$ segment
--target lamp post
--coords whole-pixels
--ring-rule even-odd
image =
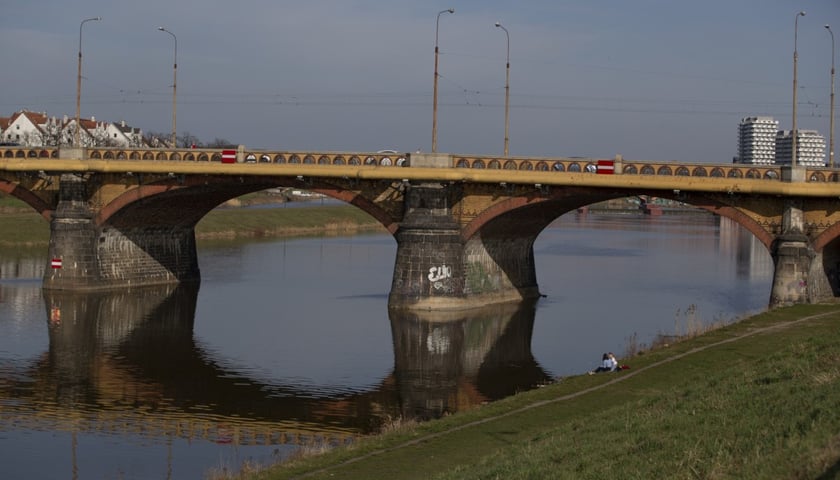
[[[74,147],[78,148],[81,147],[80,132],[81,127],[80,122],[80,109],[81,87],[82,49],[82,28],[86,22],[93,21],[100,21],[102,17],[91,17],[81,21],[79,31],[78,67],[77,80],[76,105],[76,121],[74,139]]]
[[[173,85],[172,115],[172,129],[171,140],[172,148],[177,148],[176,125],[177,124],[176,117],[177,81],[177,39],[176,35],[162,26],[158,26],[158,30],[162,31],[169,34],[173,37],[174,43]]]
[[[433,114],[432,137],[432,153],[436,152],[437,148],[437,102],[438,80],[438,56],[439,52],[438,41],[439,24],[440,16],[444,13],[454,14],[454,9],[450,8],[450,9],[440,11],[437,15],[436,24],[434,59],[434,76],[433,99]]]
[[[509,151],[509,95],[510,87],[509,89],[510,65],[510,39],[508,30],[499,22],[495,22],[495,26],[502,29],[505,32],[507,41],[506,70],[505,97],[505,121],[504,144],[504,155],[508,157]]]
[[[805,16],[805,11],[801,11],[796,14],[795,21],[794,43],[793,64],[793,98],[792,129],[792,141],[791,166],[795,168],[797,161],[797,61],[798,57],[797,46],[798,20],[800,16]]]
[[[831,36],[832,45],[831,54],[832,55],[831,62],[831,71],[830,108],[830,119],[829,134],[830,138],[829,145],[829,166],[833,168],[834,166],[834,109],[835,97],[834,88],[835,66],[834,62],[835,60],[835,45],[833,32],[828,24],[824,26]]]

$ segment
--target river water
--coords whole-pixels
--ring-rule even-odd
[[[658,336],[678,334],[714,323],[729,322],[767,307],[774,267],[766,249],[731,221],[707,215],[604,215],[591,213],[564,215],[541,234],[534,248],[542,297],[538,302],[451,315],[397,316],[386,309],[397,243],[388,234],[316,238],[199,246],[202,285],[153,288],[86,295],[41,292],[40,280],[47,262],[43,251],[0,252],[0,478],[93,479],[203,478],[216,472],[238,469],[244,462],[263,463],[281,459],[299,450],[346,443],[401,418],[429,418],[464,410],[595,367],[604,351],[622,352],[653,342]]]

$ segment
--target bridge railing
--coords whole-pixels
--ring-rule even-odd
[[[236,149],[238,161],[248,163],[305,164],[336,165],[408,166],[408,155],[392,151],[345,153],[347,152],[328,152],[322,153],[299,151],[273,151],[240,149]],[[222,162],[225,149],[221,148],[205,149],[151,149],[103,147],[84,148],[86,158],[96,160],[132,160]],[[0,158],[59,158],[59,147],[32,147],[14,146],[12,147],[0,147]]]
[[[780,181],[782,165],[721,164],[631,161],[619,157],[610,161],[614,162],[615,174],[759,179],[774,181]],[[410,165],[410,154],[391,151],[369,152],[323,152],[250,150],[240,146],[237,150],[237,161],[246,163],[381,166],[406,167]],[[453,168],[495,169],[565,173],[598,173],[598,164],[602,159],[581,157],[539,158],[466,156],[452,155]],[[222,162],[224,148],[180,149],[155,149],[104,147],[85,148],[86,158],[97,160],[134,160],[169,161]],[[59,158],[59,147],[41,147],[7,146],[0,148],[0,158],[12,159]],[[804,173],[807,182],[840,182],[840,173],[836,169],[809,166]]]
[[[458,168],[489,169],[504,169],[508,170],[583,173],[599,174],[599,162],[612,162],[615,174],[630,175],[681,176],[700,177],[735,178],[772,180],[781,181],[781,165],[722,164],[634,161],[622,159],[601,159],[581,157],[557,158],[472,157],[464,156],[454,156],[453,167]],[[821,167],[806,167],[806,180],[810,182],[840,182],[840,173],[832,169]]]

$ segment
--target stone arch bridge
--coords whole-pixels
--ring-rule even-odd
[[[200,278],[193,226],[208,212],[228,199],[272,187],[297,187],[337,198],[367,212],[395,237],[398,244],[389,305],[414,309],[455,309],[539,297],[533,245],[540,232],[562,214],[593,203],[616,198],[646,195],[676,200],[734,220],[758,238],[767,247],[776,265],[769,305],[833,301],[840,295],[840,172],[825,168],[633,161],[622,159],[489,157],[468,155],[343,152],[284,152],[237,150],[64,149],[0,147],[0,190],[25,201],[51,223],[50,263],[43,280],[46,289],[83,290],[196,281]]]

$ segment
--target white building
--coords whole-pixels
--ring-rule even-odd
[[[796,145],[796,161],[797,165],[805,166],[822,167],[826,165],[826,160],[825,155],[826,145],[825,138],[815,130],[797,130]],[[790,130],[785,130],[777,132],[776,141],[776,163],[781,164],[792,164],[792,148],[793,138]]]
[[[30,112],[26,110],[22,110],[5,119],[2,135],[0,135],[0,140],[4,143],[12,143],[27,146],[42,146],[44,143],[44,133],[40,126],[47,123],[47,117],[45,113]]]
[[[17,144],[24,146],[71,146],[75,144],[76,118],[69,118],[65,115],[62,119],[47,116],[46,112],[39,113],[22,110],[7,118],[0,118],[0,143]],[[80,141],[83,147],[138,147],[145,146],[142,130],[138,128],[130,127],[123,120],[119,123],[99,122],[93,117],[89,119],[80,119],[81,128],[80,135]]]
[[[738,155],[735,159],[736,163],[755,164],[773,164],[776,159],[776,137],[779,122],[771,117],[757,116],[755,117],[743,117],[739,125],[738,148]]]

